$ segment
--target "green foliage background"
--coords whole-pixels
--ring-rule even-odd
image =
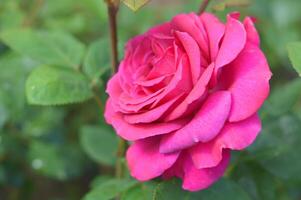
[[[103,104],[106,98],[104,86],[110,75],[110,58],[106,6],[103,0],[0,0],[0,200],[75,200],[79,199],[90,200],[108,200],[118,196],[123,200],[221,200],[225,199],[250,200],[301,200],[301,81],[288,59],[288,52],[297,71],[301,72],[301,43],[290,43],[301,40],[301,0],[252,0],[250,6],[224,8],[220,0],[212,0],[211,7],[220,8],[215,13],[224,19],[227,12],[237,10],[244,14],[256,16],[258,20],[257,26],[261,35],[263,49],[267,56],[273,72],[271,96],[260,111],[264,129],[253,146],[242,152],[234,152],[232,163],[224,178],[208,190],[196,193],[183,192],[177,180],[162,182],[157,180],[146,183],[138,183],[127,175],[125,179],[114,179],[114,164],[116,163],[117,139],[112,129],[105,124],[102,116]],[[135,13],[122,4],[119,15],[119,44],[121,52],[125,42],[131,37],[144,31],[156,24],[168,20],[177,13],[196,11],[200,4],[201,0],[154,0],[149,4]],[[244,0],[236,0],[236,2],[247,2]]]

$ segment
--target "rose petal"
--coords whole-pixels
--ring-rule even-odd
[[[190,154],[192,158],[194,164],[198,169],[203,168],[208,168],[216,166],[222,159],[222,155],[223,149],[241,150],[252,144],[255,139],[259,133],[261,129],[261,125],[259,117],[256,115],[254,115],[249,118],[245,120],[239,122],[231,123],[227,123],[223,129],[215,139],[207,143],[200,143],[196,145],[190,149]]]
[[[137,179],[141,181],[146,181],[161,175],[164,171],[172,166],[176,161],[180,153],[178,152],[171,154],[163,154],[159,153],[159,138],[150,138],[142,140],[137,141],[132,145],[131,145],[127,151],[126,157],[131,175]]]
[[[193,13],[189,13],[191,14],[180,14],[174,17],[171,22],[172,29],[188,33],[198,44],[202,52],[201,56],[205,58],[201,58],[205,61],[209,54],[208,49],[208,44],[206,32],[202,24],[201,24],[197,15]]]
[[[200,50],[197,43],[196,42],[188,33],[177,31],[174,32],[182,44],[189,59],[190,64],[191,74],[193,84],[195,84],[199,78],[201,70],[200,55]]]
[[[122,114],[118,113],[113,110],[110,98],[107,101],[105,112],[104,116],[105,116],[106,121],[112,125],[116,131],[117,134],[124,139],[132,141],[158,135],[169,133],[173,131],[177,130],[185,125],[188,121],[189,120],[185,119],[177,120],[166,123],[162,123],[142,124],[130,124],[125,121],[124,120]]]
[[[222,128],[229,114],[231,106],[231,96],[229,92],[225,91],[219,91],[210,95],[200,110],[188,124],[174,133],[163,136],[160,146],[160,152],[164,153],[168,153],[183,149],[191,146],[199,141],[206,142],[210,140],[216,136]]]
[[[247,40],[248,42],[252,42],[254,44],[258,46],[260,45],[260,40],[259,36],[252,19],[251,17],[246,17],[243,23],[247,33]]]
[[[269,81],[271,77],[271,73],[268,64],[264,55],[257,45],[251,44],[253,43],[248,43],[245,48],[233,63],[225,68],[221,75],[221,83],[224,85],[223,88],[228,88],[232,95],[232,106],[229,118],[229,121],[233,122],[242,120],[247,118],[254,114],[260,107],[269,94]]]
[[[211,168],[207,168],[199,169],[195,168],[195,167],[190,157],[187,160],[184,167],[183,188],[183,189],[191,191],[196,191],[208,188],[211,185],[219,179],[224,173],[229,163],[230,157],[230,151],[226,150],[224,150],[221,162],[216,166]]]
[[[182,94],[175,98],[153,109],[147,111],[143,113],[138,114],[126,115],[124,117],[125,121],[132,124],[141,123],[149,123],[158,120],[162,115],[168,111],[168,109],[184,95]]]
[[[201,20],[205,27],[208,37],[208,38],[210,49],[211,62],[215,60],[218,53],[220,42],[225,32],[225,25],[216,17],[212,14],[208,13],[203,13],[200,17]]]
[[[189,108],[190,104],[191,104],[202,97],[202,96],[206,94],[207,85],[210,79],[214,68],[214,64],[211,64],[211,65],[207,67],[201,76],[201,77],[194,86],[194,87],[185,99],[164,119],[167,121],[173,120],[178,118],[179,117],[183,116],[183,115]]]
[[[227,64],[228,64],[235,59],[242,50],[244,48],[246,41],[246,32],[242,23],[230,16],[228,16],[227,21],[225,32],[225,34],[220,48],[215,63],[216,61],[216,67],[219,68]]]

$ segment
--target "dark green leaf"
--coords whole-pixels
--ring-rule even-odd
[[[93,94],[90,88],[89,82],[86,77],[81,74],[80,73],[67,68],[51,67],[46,66],[44,67],[40,67],[33,71],[29,77],[26,83],[26,91],[28,102],[32,104],[41,105],[53,105],[73,103],[81,102],[91,98]]]
[[[249,148],[249,150],[257,161],[268,171],[277,177],[282,178],[286,180],[301,180],[301,174],[299,173],[301,166],[301,161],[300,157],[301,149],[301,137],[300,133],[301,127],[301,122],[299,118],[293,115],[285,115],[272,121],[265,125],[263,130],[261,134],[254,144]]]
[[[285,85],[279,87],[274,90],[268,99],[266,105],[267,111],[271,114],[277,116],[281,115],[287,112],[292,109],[295,104],[297,103],[300,98],[301,94],[301,81],[300,79],[296,79],[293,81],[289,82]]]

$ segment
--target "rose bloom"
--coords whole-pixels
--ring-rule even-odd
[[[269,82],[271,74],[267,61],[259,46],[259,36],[250,17],[245,18],[243,22],[239,22],[239,13],[233,13],[227,16],[227,22],[223,23],[211,13],[205,13],[199,16],[193,13],[176,15],[171,21],[152,28],[144,34],[135,37],[126,44],[125,56],[120,65],[118,73],[113,76],[108,83],[107,88],[108,98],[105,111],[105,120],[113,126],[119,136],[126,140],[131,141],[126,157],[131,175],[142,182],[161,176],[165,178],[178,177],[183,180],[183,188],[190,191],[205,189],[220,178],[224,173],[229,163],[231,150],[242,150],[252,143],[261,130],[261,123],[258,117],[257,112],[269,94]]]

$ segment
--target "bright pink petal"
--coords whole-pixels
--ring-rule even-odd
[[[215,62],[217,68],[221,67],[227,64],[228,64],[235,59],[242,50],[244,48],[246,41],[246,32],[242,23],[230,16],[228,16],[225,32],[225,34],[219,51]]]
[[[201,56],[205,58],[207,58],[209,54],[208,49],[208,41],[205,28],[204,28],[197,15],[193,13],[189,13],[191,14],[180,14],[176,16],[172,19],[171,24],[172,28],[179,31],[188,33],[198,44],[202,52]]]
[[[271,77],[271,73],[268,64],[264,55],[257,45],[250,43],[248,43],[245,48],[233,63],[225,68],[221,75],[221,82],[225,83],[224,89],[228,88],[232,95],[232,105],[231,112],[229,118],[231,122],[239,121],[247,118],[254,114],[260,107],[269,94],[269,81]]]
[[[163,136],[160,147],[160,152],[165,153],[173,152],[179,150],[189,147],[196,143],[200,141],[205,142],[209,141],[213,138],[219,133],[223,126],[229,114],[231,106],[231,96],[229,92],[225,91],[219,91],[210,95],[200,110],[188,124],[174,133]]]
[[[203,73],[200,78],[194,86],[194,87],[185,99],[164,119],[167,121],[173,120],[178,118],[182,116],[188,110],[190,110],[189,107],[192,103],[196,101],[206,94],[207,85],[211,77],[214,67],[213,63],[212,65],[208,66]]]
[[[188,121],[189,120],[185,119],[177,120],[166,123],[162,123],[142,124],[130,124],[126,122],[123,118],[123,115],[119,113],[114,111],[112,105],[110,98],[107,101],[105,112],[105,117],[106,121],[112,125],[116,131],[117,134],[124,139],[132,141],[149,137],[157,135],[165,134],[179,129],[185,125]]]
[[[211,168],[207,168],[199,169],[195,168],[195,167],[190,157],[187,160],[184,167],[183,188],[183,189],[191,191],[196,191],[208,188],[211,185],[219,179],[224,173],[228,165],[230,158],[230,151],[224,150],[221,162],[216,166]]]
[[[199,78],[201,71],[200,55],[201,53],[198,45],[194,39],[187,33],[178,31],[175,32],[175,33],[182,44],[189,59],[190,64],[190,68],[192,80],[193,84],[195,84]]]
[[[180,153],[178,152],[171,154],[163,154],[159,153],[159,138],[150,138],[142,140],[137,141],[132,145],[130,146],[127,152],[126,157],[131,175],[137,179],[141,181],[146,181],[161,175],[164,171],[172,166],[176,161]]]
[[[132,124],[141,123],[149,123],[158,120],[164,113],[168,111],[173,104],[179,100],[182,95],[179,95],[179,96],[153,109],[147,111],[143,113],[127,115],[124,116],[125,121]]]
[[[260,40],[259,36],[252,19],[251,17],[246,17],[243,23],[247,33],[247,40],[248,42],[252,42],[254,44],[258,46],[260,45]]]
[[[253,116],[245,120],[239,122],[231,123],[227,123],[223,129],[215,139],[207,143],[199,143],[190,149],[190,153],[194,164],[198,169],[203,168],[208,168],[216,166],[222,159],[222,155],[223,149],[241,150],[251,145],[259,133],[261,129],[261,125],[259,117],[257,115],[253,115]]]
[[[212,62],[214,60],[215,60],[218,53],[220,42],[225,32],[225,25],[216,17],[212,14],[208,13],[203,13],[200,17],[200,18],[206,29],[206,33],[207,32],[210,49],[210,54]]]

